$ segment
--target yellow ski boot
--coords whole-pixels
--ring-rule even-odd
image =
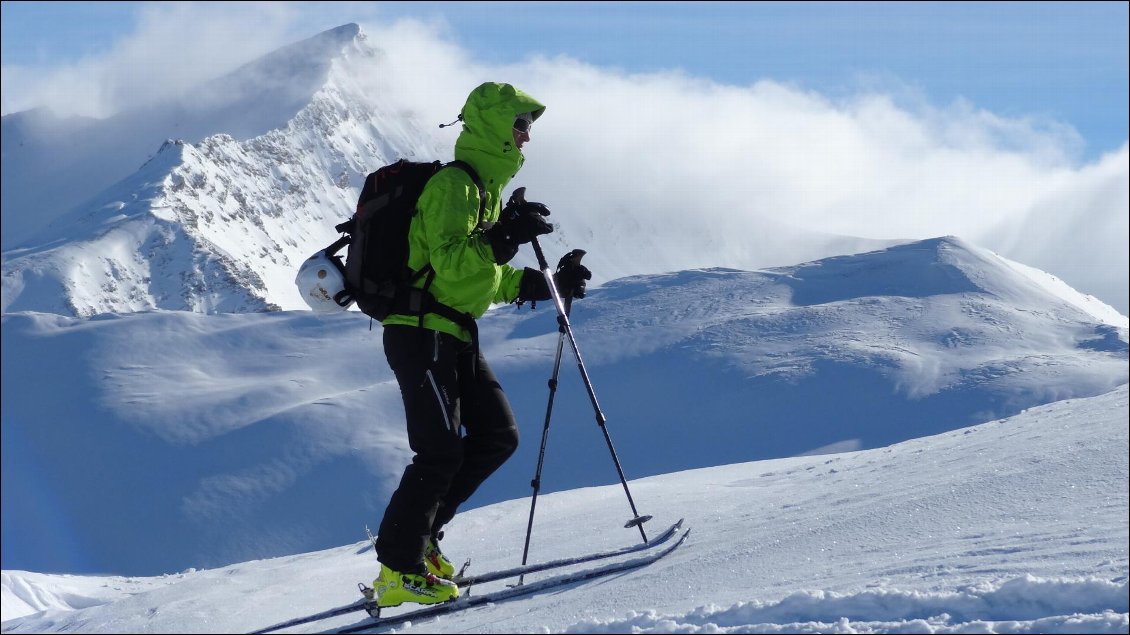
[[[456,572],[456,568],[444,555],[439,548],[435,538],[429,539],[425,548],[424,558],[425,564],[429,572],[439,578],[449,580],[453,580]]]
[[[392,570],[382,563],[379,577],[374,580],[373,588],[378,608],[398,606],[406,602],[425,604],[437,604],[456,599],[459,595],[459,589],[453,582],[440,578],[433,574],[404,573]]]

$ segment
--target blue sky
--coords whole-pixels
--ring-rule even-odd
[[[254,3],[181,4],[181,16],[218,12],[221,5],[234,25],[262,17],[262,33],[251,27],[240,32],[244,47],[232,46],[232,54],[257,51],[245,41],[260,41],[263,51],[350,21],[365,22],[411,17],[442,25],[450,39],[483,63],[518,63],[535,55],[566,56],[597,66],[634,73],[674,69],[725,84],[746,85],[766,78],[832,97],[875,86],[910,88],[941,107],[960,100],[1003,117],[1040,117],[1071,125],[1083,136],[1082,160],[1119,148],[1128,139],[1128,74],[1128,2],[884,3],[609,3],[477,2],[331,3]],[[170,3],[80,2],[2,2],[2,52],[4,71],[4,114],[26,108],[33,90],[22,88],[19,73],[49,78],[52,73],[110,56],[170,11]],[[185,24],[185,37],[201,33]]]

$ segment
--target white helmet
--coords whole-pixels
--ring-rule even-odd
[[[339,312],[348,309],[354,302],[351,296],[346,292],[344,275],[339,263],[327,255],[324,249],[309,257],[300,267],[295,281],[303,299],[313,311],[323,313]]]

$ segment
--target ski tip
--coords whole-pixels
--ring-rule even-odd
[[[691,532],[690,528],[687,528],[682,534],[679,539],[671,548],[673,550],[681,545],[688,539]]]

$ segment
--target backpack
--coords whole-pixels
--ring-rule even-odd
[[[344,236],[325,249],[324,253],[338,266],[344,278],[344,289],[335,295],[334,302],[345,308],[354,300],[362,312],[379,321],[394,313],[420,315],[421,324],[425,313],[437,313],[469,329],[473,329],[473,318],[437,302],[427,290],[435,274],[429,263],[416,272],[408,267],[408,234],[412,218],[417,213],[416,203],[429,179],[441,170],[450,167],[464,170],[471,178],[479,192],[479,222],[485,212],[486,194],[481,180],[470,165],[458,160],[445,164],[438,162],[413,162],[403,159],[382,167],[367,176],[352,218],[334,227]],[[426,274],[427,280],[423,289],[413,288],[413,284]],[[336,253],[347,244],[348,248],[344,264]]]

